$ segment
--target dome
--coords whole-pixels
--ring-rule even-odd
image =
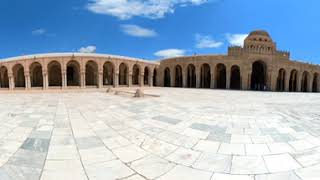
[[[250,32],[249,36],[263,36],[271,38],[270,37],[270,36],[268,32],[263,30],[258,30]]]

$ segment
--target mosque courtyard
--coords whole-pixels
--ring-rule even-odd
[[[146,179],[165,180],[313,180],[320,179],[320,95],[315,93],[287,93],[190,89],[162,88],[152,88],[143,90],[147,94],[160,95],[160,97],[148,96],[133,99],[132,94],[123,93],[88,91],[72,91],[56,92],[44,91],[34,92],[0,93],[0,180],[111,180],[115,179],[128,180],[142,180]]]

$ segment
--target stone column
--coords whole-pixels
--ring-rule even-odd
[[[271,83],[270,81],[271,86],[270,90],[272,91],[276,91],[277,81],[277,74],[272,72],[270,74],[271,78],[270,76]]]
[[[85,72],[82,71],[80,74],[80,84],[81,88],[85,88],[86,84],[85,76]]]
[[[308,84],[308,90],[306,91],[311,92],[312,92],[313,88],[313,77],[311,74],[310,77]]]
[[[115,73],[113,74],[114,76],[113,81],[114,87],[118,87],[119,85],[119,73]]]
[[[201,72],[200,67],[196,67],[196,88],[200,88],[201,84],[200,86],[201,80]]]
[[[301,74],[303,73],[297,72],[297,87],[296,91],[299,92],[301,92]]]
[[[62,88],[66,88],[67,86],[67,75],[65,71],[63,71],[62,74]]]
[[[150,74],[148,78],[149,78],[149,86],[152,87],[153,87],[153,74]]]
[[[99,72],[98,77],[98,88],[102,88],[103,86],[103,72]]]
[[[226,67],[226,89],[230,89],[230,85],[231,71],[229,67]]]
[[[145,73],[139,75],[139,84],[142,88],[144,85],[144,74]]]
[[[171,82],[170,86],[172,87],[175,87],[175,72],[171,71],[169,72],[173,74],[170,75],[171,80],[170,78],[170,84]]]
[[[48,82],[48,76],[46,72],[43,72],[43,89],[48,89],[48,85],[49,87]]]
[[[129,72],[128,79],[128,86],[131,87],[132,85],[132,72]]]
[[[13,90],[15,88],[14,79],[13,75],[11,74],[8,75],[9,81],[9,90]]]
[[[186,76],[188,76],[187,71],[182,70],[184,71],[182,71],[182,76],[183,84],[182,84],[185,89],[187,86],[187,81],[188,77]]]
[[[285,77],[285,91],[288,92],[289,92],[290,78],[290,74],[287,74],[286,72]]]
[[[210,70],[211,74],[211,77],[210,88],[213,89],[215,88],[215,72],[211,71]]]
[[[26,73],[25,76],[25,87],[26,89],[30,89],[31,88],[31,84],[30,77],[29,73]]]
[[[247,71],[243,71],[243,72],[241,76],[242,83],[241,87],[242,85],[242,90],[250,90],[250,85],[251,73],[250,73]]]

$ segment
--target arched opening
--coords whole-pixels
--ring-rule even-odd
[[[0,88],[9,88],[9,84],[8,71],[6,67],[4,66],[3,65],[0,69]]]
[[[216,83],[216,88],[221,89],[226,89],[226,66],[223,64],[218,64],[216,67],[215,71],[216,75],[215,73]]]
[[[62,74],[60,62],[59,64],[57,61],[53,61],[49,63],[47,69],[48,67],[48,78],[49,84],[47,85],[52,86],[62,86]]]
[[[98,66],[96,62],[92,61],[88,61],[86,64],[85,74],[86,86],[98,86]]]
[[[309,73],[305,71],[304,71],[302,75],[301,84],[301,92],[308,92],[308,87]]]
[[[289,87],[289,91],[292,92],[296,92],[297,90],[297,70],[292,70],[290,74]]]
[[[18,64],[14,66],[13,69],[13,73],[14,77],[15,87],[25,87],[25,82],[24,67],[20,64]]]
[[[153,74],[153,86],[157,86],[158,85],[157,82],[157,73],[158,75],[157,69],[154,69]]]
[[[164,87],[170,87],[171,85],[171,80],[170,69],[168,68],[166,68],[164,72]]]
[[[132,84],[135,85],[139,85],[140,68],[139,67],[136,63],[133,67],[132,74]]]
[[[36,62],[35,62],[31,64],[29,72],[30,72],[30,75],[31,87],[43,87],[43,80],[42,67],[40,63]]]
[[[318,82],[318,75],[319,77],[318,73],[314,73],[313,81],[312,88],[312,92],[318,92],[319,91]]]
[[[196,77],[195,66],[193,64],[189,64],[187,70],[187,87],[191,88],[195,88],[196,86]]]
[[[126,64],[122,63],[121,63],[119,67],[119,85],[128,85],[127,79],[128,75],[128,69]]]
[[[252,64],[251,85],[251,90],[256,90],[263,91],[267,89],[266,82],[267,78],[267,68],[266,64],[262,61],[257,61]]]
[[[285,79],[286,73],[284,69],[282,68],[281,68],[278,73],[277,84],[276,90],[281,92],[284,91],[285,91]]]
[[[175,87],[181,87],[183,86],[183,82],[181,81],[183,81],[182,76],[182,69],[180,65],[177,65],[175,68]]]
[[[146,67],[144,69],[144,85],[149,85],[149,69],[150,68]]]
[[[113,64],[110,62],[105,62],[103,66],[103,85],[113,85],[114,68]]]
[[[210,88],[211,82],[211,77],[210,66],[208,64],[204,64],[201,66],[200,73],[201,73],[200,76],[200,88]]]
[[[230,85],[230,89],[239,90],[241,89],[241,82],[240,67],[236,65],[235,65],[231,67],[231,76]]]
[[[71,61],[69,61],[67,65],[67,86],[80,86],[80,66],[78,62],[73,60]]]

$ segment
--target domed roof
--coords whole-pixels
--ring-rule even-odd
[[[249,36],[253,36],[257,35],[260,36],[265,36],[270,38],[270,36],[268,32],[263,30],[256,30],[251,32],[250,32]]]

